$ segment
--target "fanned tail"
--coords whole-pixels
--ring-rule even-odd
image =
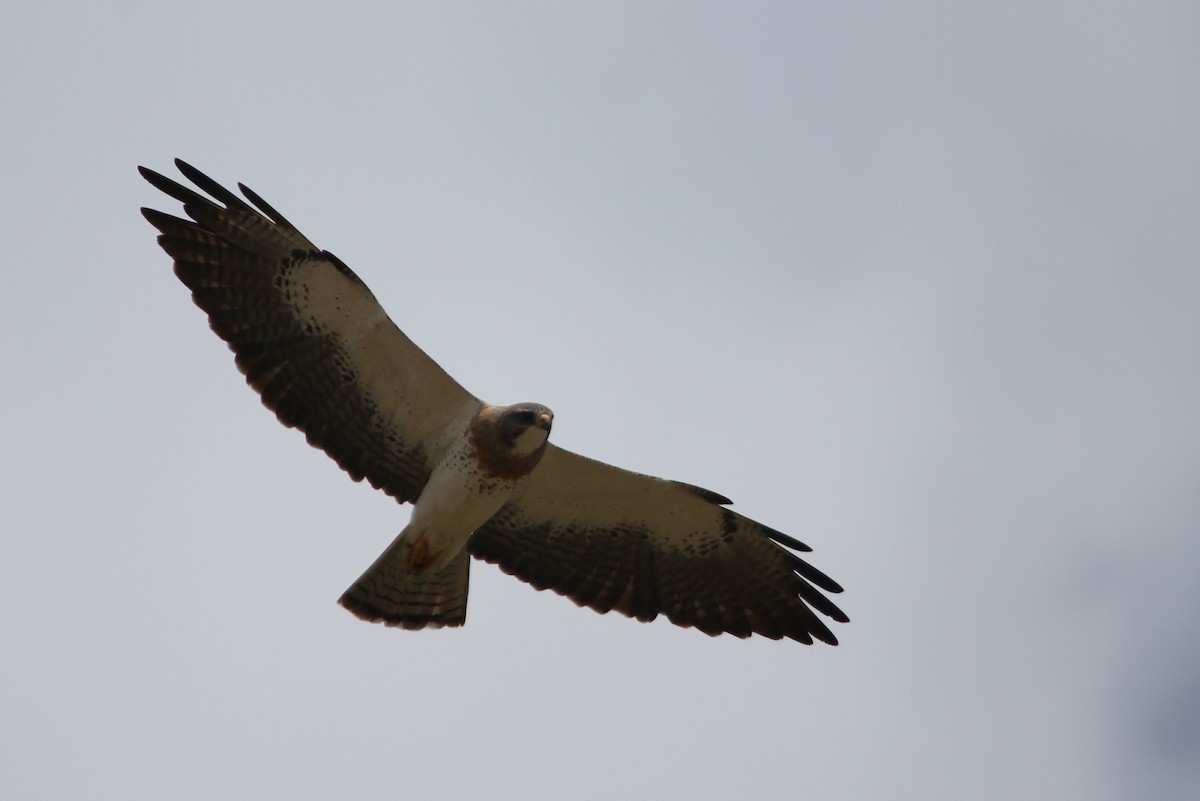
[[[442,568],[419,573],[410,571],[413,543],[400,536],[339,599],[340,604],[361,619],[407,629],[417,629],[461,626],[465,623],[469,578],[470,557],[465,547]]]

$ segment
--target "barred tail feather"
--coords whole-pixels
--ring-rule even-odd
[[[412,543],[400,537],[376,561],[339,599],[340,604],[361,619],[407,629],[417,629],[461,626],[465,623],[469,578],[470,556],[465,548],[440,569],[418,573],[410,572],[409,565]]]

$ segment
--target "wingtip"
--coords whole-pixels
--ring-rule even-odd
[[[758,524],[769,538],[779,544],[800,552],[811,552],[812,548],[798,539],[772,528],[761,524]]]
[[[702,487],[684,482],[678,481],[671,482],[682,487],[706,501],[721,506],[728,506],[733,504],[732,500],[720,494]]]
[[[174,163],[182,175],[200,188],[214,197],[220,198],[222,194],[229,194],[223,187],[204,173],[187,162],[180,158],[175,158]]]
[[[157,187],[163,182],[171,180],[160,173],[146,166],[138,165],[137,170],[141,177]]]

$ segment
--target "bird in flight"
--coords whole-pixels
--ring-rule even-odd
[[[143,207],[142,214],[160,232],[158,243],[174,261],[174,269],[263,402],[285,426],[298,428],[356,481],[364,480],[413,509],[408,525],[338,601],[359,618],[410,629],[462,626],[466,617],[470,556],[490,563],[540,589],[551,589],[599,612],[616,611],[645,622],[664,614],[672,623],[707,633],[838,644],[820,615],[842,623],[849,618],[822,593],[841,593],[842,587],[795,553],[811,550],[800,541],[729,510],[730,500],[707,489],[623,470],[562,449],[548,441],[554,414],[536,402],[497,407],[475,398],[420,349],[389,318],[363,281],[335,255],[316,246],[255,192],[238,183],[243,199],[185,162],[176,160],[179,171],[208,197],[143,166],[138,169],[147,182],[182,204],[188,220]]]

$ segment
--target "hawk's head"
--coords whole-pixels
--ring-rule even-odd
[[[521,403],[506,407],[500,407],[497,423],[501,441],[511,448],[515,454],[526,455],[542,447],[548,438],[552,426],[553,414],[547,407],[534,403]]]
[[[533,403],[521,403],[505,407],[482,405],[475,415],[470,427],[470,437],[475,454],[486,471],[494,476],[508,478],[519,478],[531,471],[540,459],[552,427],[553,413],[544,405]]]

